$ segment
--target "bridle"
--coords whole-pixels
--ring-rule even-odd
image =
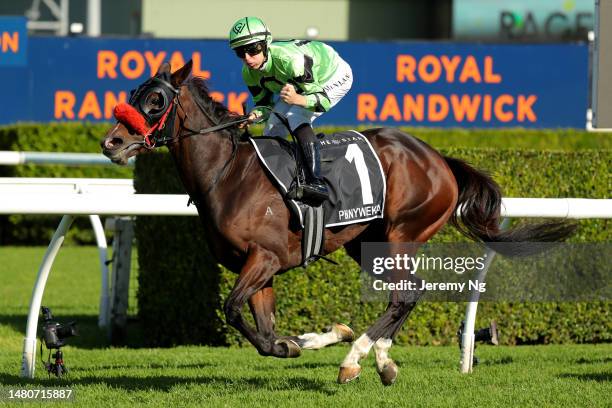
[[[167,141],[176,142],[184,138],[196,135],[202,135],[222,130],[247,122],[250,119],[248,114],[236,116],[236,119],[227,122],[217,123],[217,121],[200,102],[197,98],[193,98],[193,100],[200,110],[213,125],[209,127],[198,130],[192,130],[184,125],[184,120],[181,120],[181,130],[188,131],[177,136],[169,139],[164,139],[164,141],[167,145]],[[181,107],[186,118],[188,117],[184,108],[183,109],[177,94],[176,99],[176,105]]]
[[[157,76],[151,78],[133,91],[128,104],[138,114],[151,126],[143,135],[143,142],[138,142],[148,149],[152,149],[177,142],[184,138],[196,135],[203,135],[232,127],[248,121],[249,114],[237,116],[235,120],[219,123],[207,110],[195,96],[193,100],[199,109],[213,126],[197,130],[191,129],[185,125],[187,114],[179,99],[181,85],[177,89],[166,79]],[[158,93],[162,103],[160,109],[150,109],[147,100],[154,93]],[[173,135],[174,127],[174,121],[177,116],[177,111],[180,106],[185,118],[180,118],[180,130],[176,136]]]

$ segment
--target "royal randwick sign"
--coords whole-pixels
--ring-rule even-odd
[[[330,112],[322,116],[315,124],[356,125],[463,127],[527,127],[531,128],[584,127],[587,104],[588,72],[588,46],[584,44],[497,44],[385,42],[329,42],[352,67],[354,79],[351,91]],[[11,95],[11,105],[0,111],[0,125],[20,121],[111,121],[113,106],[128,99],[129,91],[154,74],[164,60],[177,69],[189,60],[193,60],[193,74],[207,79],[213,97],[239,113],[243,103],[253,104],[241,76],[241,62],[222,40],[114,39],[99,38],[37,37],[26,38],[25,19],[14,19],[0,19],[1,47],[0,74],[4,80],[4,95]]]

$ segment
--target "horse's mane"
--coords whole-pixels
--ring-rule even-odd
[[[187,88],[198,101],[201,105],[219,124],[234,120],[241,115],[230,111],[226,106],[221,103],[216,101],[210,96],[207,84],[204,78],[193,76],[186,81]],[[220,132],[227,132],[232,143],[232,150],[230,159],[226,162],[221,171],[211,186],[211,188],[223,177],[236,157],[239,143],[246,140],[250,135],[247,128],[243,129],[239,129],[237,124],[224,129]]]
[[[186,85],[193,95],[216,121],[219,124],[233,120],[236,120],[240,115],[229,110],[226,106],[221,103],[216,101],[210,96],[208,86],[204,78],[193,76],[186,81]],[[240,141],[246,136],[246,132],[244,132],[236,126],[232,126],[225,129],[230,135],[232,140],[236,143]]]

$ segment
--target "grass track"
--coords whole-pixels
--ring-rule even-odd
[[[10,388],[66,385],[75,389],[77,406],[130,406],[141,404],[156,406],[324,406],[470,406],[506,407],[511,406],[612,406],[612,345],[533,346],[527,347],[479,347],[476,354],[483,360],[472,375],[458,374],[458,351],[456,347],[394,347],[390,353],[400,366],[400,374],[394,387],[382,387],[374,370],[372,354],[364,363],[364,370],[359,381],[343,386],[335,384],[338,365],[347,350],[347,345],[316,351],[305,351],[299,359],[283,360],[260,357],[253,348],[178,347],[170,349],[108,348],[103,333],[96,329],[99,280],[96,248],[63,248],[51,275],[43,304],[50,305],[61,321],[76,317],[83,334],[65,348],[66,365],[72,370],[68,379],[59,382],[42,374],[38,360],[36,381],[25,381],[18,376],[28,303],[34,279],[45,248],[0,248],[0,384]]]
[[[75,390],[78,406],[127,405],[138,402],[161,406],[264,406],[268,405],[291,406],[412,406],[603,406],[610,405],[612,371],[611,346],[588,346],[482,347],[477,351],[483,362],[470,376],[458,374],[457,367],[458,350],[453,347],[417,347],[392,349],[392,354],[401,367],[397,383],[391,387],[382,387],[374,370],[372,355],[364,364],[364,370],[360,379],[348,385],[334,384],[338,364],[348,347],[339,346],[315,352],[306,352],[299,359],[281,360],[260,357],[253,349],[226,349],[203,347],[180,347],[172,349],[103,349],[85,350],[68,346],[65,352],[68,364],[72,371],[68,380],[59,383],[71,386]],[[16,374],[19,352],[0,352],[0,383],[19,387],[26,384]],[[39,370],[35,384],[39,386],[56,386],[59,381],[47,379]]]

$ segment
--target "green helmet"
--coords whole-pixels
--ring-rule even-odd
[[[229,37],[230,47],[233,49],[246,45],[262,41],[266,41],[268,45],[273,40],[268,28],[262,20],[256,17],[243,17],[234,23],[229,33]]]

